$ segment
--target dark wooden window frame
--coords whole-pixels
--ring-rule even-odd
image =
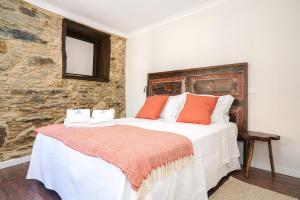
[[[75,22],[67,19],[63,19],[62,26],[62,59],[63,63],[62,72],[62,78],[78,79],[94,81],[105,82],[109,82],[110,60],[111,43],[109,34],[102,32],[84,25]],[[66,40],[67,36],[84,41],[89,42],[94,44],[93,65],[93,76],[68,73],[66,72],[67,68]]]

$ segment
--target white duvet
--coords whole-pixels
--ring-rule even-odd
[[[194,164],[156,182],[151,190],[146,196],[146,200],[207,200],[207,191],[216,185],[223,176],[234,170],[240,169],[238,158],[240,156],[237,143],[237,126],[233,123],[223,124],[201,125],[174,122],[163,120],[150,120],[129,118],[115,120],[117,124],[124,124],[149,129],[171,132],[186,136],[192,141],[194,150]],[[56,191],[63,200],[136,200],[136,192],[132,189],[128,180],[121,170],[117,167],[99,158],[88,156],[65,146],[62,142],[38,133],[35,141],[32,154],[31,161],[27,176],[27,179],[35,179],[44,183],[45,187]]]

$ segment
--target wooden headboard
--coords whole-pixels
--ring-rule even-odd
[[[248,67],[247,63],[239,63],[237,64],[233,64],[218,66],[196,68],[163,72],[151,73],[148,74],[147,96],[160,95],[166,94],[167,95],[177,95],[187,91],[193,93],[198,94],[223,95],[229,94],[235,97],[235,100],[230,110],[230,121],[234,122],[237,124],[239,131],[247,131],[248,91]]]

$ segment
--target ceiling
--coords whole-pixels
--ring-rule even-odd
[[[66,13],[67,12],[82,18],[87,19],[108,28],[110,32],[117,32],[123,35],[129,35],[149,28],[164,22],[193,13],[224,1],[225,0],[26,0],[29,2],[44,8],[52,8],[51,11],[63,12],[58,14]]]

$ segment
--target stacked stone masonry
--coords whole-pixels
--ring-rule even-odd
[[[0,162],[10,159],[30,155],[35,135],[35,128],[45,125],[62,122],[65,116],[66,109],[71,108],[79,108],[102,109],[115,108],[117,117],[125,117],[125,47],[126,39],[112,34],[111,41],[110,83],[89,81],[70,79],[62,79],[62,58],[61,45],[62,17],[19,0],[0,0]]]

